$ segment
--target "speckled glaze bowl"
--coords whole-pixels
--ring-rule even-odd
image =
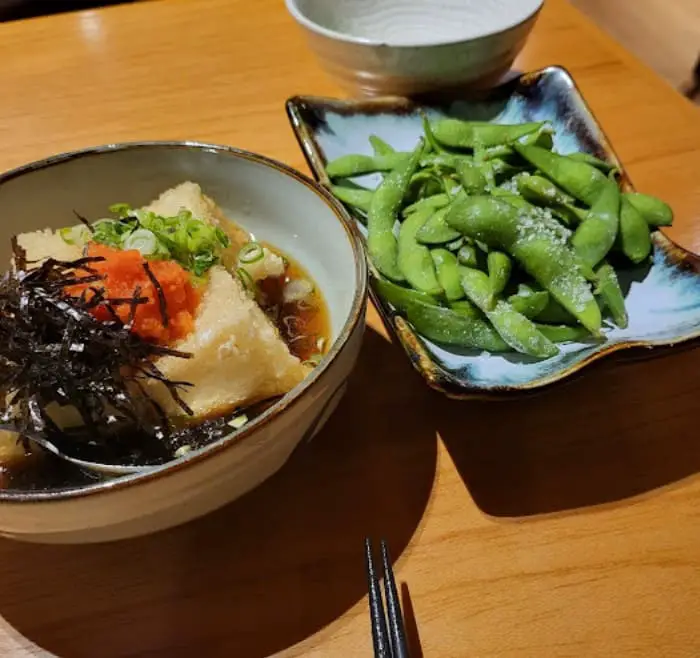
[[[309,43],[324,67],[351,93],[367,96],[382,94],[409,96],[466,85],[487,87],[507,72],[525,43],[544,0],[300,0],[285,0],[289,12],[305,31]]]
[[[367,288],[365,260],[356,230],[344,209],[322,187],[283,164],[255,154],[228,147],[186,142],[156,142],[105,146],[55,156],[0,175],[0,209],[4,218],[0,235],[0,259],[9,265],[11,236],[21,232],[72,224],[74,209],[89,217],[101,217],[110,204],[123,201],[139,207],[167,189],[188,179],[198,183],[228,215],[260,239],[270,242],[301,263],[320,287],[330,312],[332,344],[323,360],[304,381],[244,427],[210,445],[146,473],[99,481],[74,469],[62,474],[60,480],[35,489],[28,485],[0,488],[0,535],[25,540],[55,543],[97,542],[141,535],[188,521],[238,498],[276,472],[299,444],[311,439],[323,426],[345,391],[347,379],[356,361],[362,341]]]
[[[593,362],[623,351],[631,355],[630,348],[658,348],[642,354],[661,354],[660,348],[683,344],[690,347],[700,335],[700,260],[671,242],[662,232],[652,234],[653,256],[650,264],[631,268],[619,273],[629,315],[628,329],[609,327],[605,330],[607,340],[563,344],[559,355],[546,360],[537,360],[515,353],[489,354],[471,350],[461,352],[449,351],[421,337],[372,290],[371,295],[389,330],[395,333],[412,363],[430,386],[454,398],[479,398],[500,399],[543,388],[571,377]],[[372,153],[367,138],[375,133],[399,150],[411,150],[422,133],[420,110],[432,118],[447,116],[507,123],[548,120],[555,129],[555,149],[563,153],[585,151],[609,161],[621,170],[623,188],[633,190],[631,182],[571,77],[562,68],[553,67],[524,75],[486,93],[482,97],[450,102],[443,105],[419,106],[404,99],[393,98],[362,101],[346,101],[306,97],[291,98],[287,104],[288,115],[303,151],[317,179],[326,185],[325,162],[348,153]],[[369,176],[357,181],[370,188],[378,184],[379,176]]]

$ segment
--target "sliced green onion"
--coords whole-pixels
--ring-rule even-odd
[[[264,254],[263,246],[256,242],[249,242],[240,249],[238,257],[240,262],[246,264],[257,262],[263,258]]]
[[[63,241],[70,245],[82,245],[85,241],[85,233],[89,231],[84,225],[62,228],[58,231]]]
[[[174,454],[175,457],[178,458],[182,457],[188,453],[192,450],[191,446],[187,445],[183,445],[176,450]]]
[[[227,424],[235,429],[239,429],[245,425],[249,420],[247,414],[242,414],[235,417],[230,421]]]
[[[140,228],[135,230],[127,236],[123,242],[123,250],[138,250],[144,256],[152,255],[158,251],[158,240],[155,234],[149,230]]]
[[[316,367],[320,362],[323,358],[323,354],[317,353],[311,355],[308,359],[303,362],[303,365],[311,366],[312,367]]]
[[[255,296],[257,290],[255,282],[249,272],[243,268],[238,267],[236,273],[244,287],[251,295]]]

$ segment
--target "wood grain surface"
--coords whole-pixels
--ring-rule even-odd
[[[387,537],[409,610],[414,657],[438,658],[693,657],[700,655],[700,449],[698,426],[700,352],[679,351],[656,360],[618,362],[591,368],[580,378],[544,394],[509,403],[453,403],[428,390],[371,312],[364,347],[346,399],[321,434],[274,478],[235,504],[191,524],[150,537],[109,545],[78,547],[31,546],[0,540],[0,653],[1,657],[136,658],[307,656],[347,658],[371,656],[362,542],[365,536]],[[163,0],[102,10],[0,25],[0,168],[8,168],[54,152],[119,140],[186,138],[233,144],[306,168],[284,113],[284,99],[298,93],[339,95],[338,87],[323,72],[279,0]],[[639,188],[667,199],[676,209],[677,223],[668,235],[700,253],[700,116],[699,111],[561,0],[549,0],[517,67],[525,70],[557,63],[570,69]]]

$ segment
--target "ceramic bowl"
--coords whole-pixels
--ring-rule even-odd
[[[11,235],[47,227],[57,228],[71,223],[74,209],[89,217],[100,216],[115,200],[142,205],[181,181],[194,180],[222,207],[223,211],[261,239],[271,242],[304,266],[320,287],[330,310],[333,344],[325,358],[302,383],[238,432],[150,472],[97,482],[74,472],[57,484],[37,490],[0,488],[0,534],[19,539],[56,543],[95,542],[145,534],[193,519],[241,496],[277,471],[300,443],[310,440],[321,428],[343,395],[348,377],[357,358],[363,334],[366,299],[366,265],[357,234],[346,212],[324,189],[288,167],[264,157],[228,147],[190,143],[153,143],[109,145],[56,156],[0,175],[0,207],[3,217],[0,245],[1,262],[9,262]]]
[[[700,336],[700,259],[670,241],[661,231],[652,233],[653,255],[648,263],[618,271],[629,315],[628,328],[605,327],[606,341],[592,340],[563,344],[559,355],[545,360],[537,360],[513,353],[491,354],[468,350],[459,353],[424,339],[378,295],[372,289],[372,297],[388,328],[395,333],[411,362],[431,387],[455,398],[474,398],[501,399],[539,390],[570,378],[598,360],[621,353],[633,354],[663,354],[662,347],[695,344]],[[317,179],[328,186],[324,163],[346,153],[372,153],[368,136],[377,134],[398,150],[411,150],[422,133],[422,113],[433,119],[446,116],[503,123],[549,121],[555,131],[554,148],[561,153],[588,152],[608,161],[620,170],[623,189],[633,190],[632,182],[570,75],[563,68],[552,67],[525,75],[478,96],[471,95],[439,105],[419,105],[404,99],[379,99],[364,101],[349,101],[298,96],[288,101],[287,110],[298,140]],[[361,185],[372,189],[381,178],[375,175],[355,179]]]
[[[310,45],[326,69],[351,93],[363,95],[392,95],[409,96],[432,92],[461,85],[486,86],[495,82],[507,71],[522,48],[535,22],[543,0],[441,0],[437,2],[416,0],[286,0],[287,9],[304,30]]]

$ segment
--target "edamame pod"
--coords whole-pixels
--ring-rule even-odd
[[[623,253],[634,263],[637,264],[648,258],[651,252],[651,239],[649,231],[649,226],[637,209],[627,197],[623,197],[621,202],[620,221],[620,240]]]
[[[344,203],[366,213],[370,210],[369,209],[374,191],[358,187],[352,187],[340,185],[332,185],[331,190],[335,197]]]
[[[440,193],[431,196],[427,196],[405,207],[403,211],[403,215],[407,215],[427,207],[433,210],[437,210],[446,206],[447,206],[451,199],[451,197],[444,193]]]
[[[574,327],[566,325],[555,325],[534,323],[539,331],[554,343],[575,342],[579,342],[584,340],[589,336],[583,327]]]
[[[425,154],[421,161],[420,166],[423,167],[435,167],[452,171],[456,171],[461,161],[465,159],[469,159],[468,156],[454,154],[442,151],[443,152]]]
[[[551,324],[555,324],[576,325],[578,321],[574,316],[565,309],[550,295],[546,305],[543,309],[534,319],[540,322]]]
[[[478,258],[476,250],[474,246],[470,244],[463,244],[457,252],[457,257],[459,264],[467,267],[478,268]]]
[[[505,288],[508,283],[512,269],[512,263],[507,254],[496,250],[490,250],[487,256],[487,268],[491,292],[494,297],[499,295]]]
[[[513,147],[522,157],[539,170],[549,179],[570,195],[589,206],[593,204],[610,181],[601,171],[584,162],[579,162],[537,146],[525,145],[514,142]]]
[[[545,290],[533,290],[527,286],[520,285],[518,293],[508,297],[508,301],[514,309],[529,319],[533,319],[542,313],[547,306],[550,298],[549,293]]]
[[[467,159],[463,159],[459,164],[458,173],[463,190],[469,195],[482,194],[486,189],[488,183],[483,171],[483,167]]]
[[[488,277],[481,271],[463,267],[460,269],[462,285],[467,296],[487,317],[503,340],[514,349],[519,352],[540,358],[548,358],[556,355],[559,351],[557,347],[537,329],[533,323],[515,310],[506,302],[499,299],[491,310],[490,305],[490,289]]]
[[[338,157],[330,162],[326,166],[326,172],[329,178],[333,179],[342,178],[348,178],[360,175],[379,172],[387,172],[391,171],[397,167],[406,163],[410,155],[406,153],[394,152],[394,153],[381,156],[372,156],[360,154],[350,154]]]
[[[369,138],[370,145],[372,146],[375,156],[385,156],[393,154],[396,152],[394,148],[385,141],[376,135],[372,134]]]
[[[573,207],[573,199],[550,181],[542,177],[535,175],[521,175],[515,179],[519,193],[527,200],[533,203],[540,204],[553,209],[564,209],[567,222],[571,216],[576,217],[578,224],[585,219],[587,211]]]
[[[508,346],[489,323],[480,316],[471,316],[440,306],[424,302],[409,293],[414,292],[383,279],[375,279],[376,291],[399,312],[403,314],[421,336],[436,342],[457,347],[481,349],[493,352],[501,352],[510,350]]]
[[[542,122],[504,125],[487,122],[467,121],[449,118],[438,121],[431,125],[434,137],[442,144],[455,148],[468,148],[472,149],[476,146],[489,147],[508,143],[537,130],[544,124]]]
[[[603,263],[596,271],[598,282],[597,291],[596,291],[609,311],[615,324],[624,330],[628,325],[628,315],[625,306],[624,299],[617,276],[612,266],[607,263]]]
[[[642,216],[649,225],[654,227],[667,226],[671,226],[673,222],[673,212],[670,206],[661,200],[653,196],[636,192],[626,193],[623,196],[629,200]]]
[[[416,241],[416,234],[426,220],[424,212],[417,212],[408,216],[401,225],[398,238],[398,254],[397,258],[398,266],[406,281],[417,290],[433,295],[441,295],[443,291],[437,277],[434,263],[428,248]]]
[[[447,215],[447,224],[469,237],[485,242],[492,248],[499,248],[510,254],[542,287],[546,289],[593,334],[599,334],[601,325],[601,314],[588,283],[580,271],[575,257],[565,241],[541,224],[526,217],[515,207],[501,199],[490,197],[469,197],[457,199],[453,202]]]
[[[461,237],[459,233],[447,225],[445,218],[449,207],[443,207],[430,215],[427,220],[419,230],[416,235],[416,239],[420,244],[435,245],[444,244],[455,240]]]
[[[421,140],[410,157],[388,174],[373,194],[368,214],[368,230],[367,245],[370,258],[381,274],[395,281],[404,281],[404,276],[397,264],[398,248],[397,240],[394,234],[394,228],[410,180],[418,165],[423,149],[423,141]]]
[[[440,301],[434,296],[409,288],[393,283],[388,280],[382,278],[378,278],[373,276],[372,279],[381,297],[387,301],[399,311],[404,311],[411,303],[419,303],[424,305],[441,306]]]
[[[586,218],[577,229],[572,238],[571,242],[574,249],[584,263],[591,267],[595,267],[599,262],[603,260],[615,242],[619,230],[620,194],[619,187],[615,182],[609,181],[590,210]]]
[[[549,150],[553,149],[553,131],[550,125],[545,123],[540,126],[537,130],[530,132],[524,135],[517,140],[519,143],[527,145],[536,145]],[[507,158],[511,159],[515,154],[514,148],[507,144],[502,144],[486,149],[484,156],[484,160],[491,160],[497,158]]]
[[[461,300],[453,302],[449,304],[450,309],[461,315],[472,318],[483,318],[483,314],[481,312],[473,303],[466,299],[461,299]]]
[[[437,248],[430,251],[440,285],[444,291],[445,297],[450,303],[464,298],[464,292],[461,285],[459,267],[457,257],[451,252],[445,249]]]
[[[569,159],[580,162],[583,162],[600,170],[607,175],[612,171],[616,170],[616,167],[608,162],[600,159],[586,152],[576,152],[566,155]]]

